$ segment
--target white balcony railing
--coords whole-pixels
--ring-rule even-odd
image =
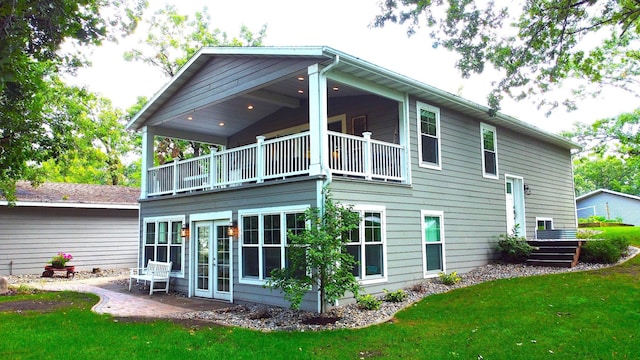
[[[185,160],[178,161],[147,169],[147,195],[151,196],[184,192],[196,190],[221,188],[252,182],[262,182],[266,180],[308,174],[310,153],[309,131],[280,138],[265,140],[259,136],[256,143]],[[402,146],[370,139],[370,133],[365,133],[363,138],[334,132],[329,132],[329,166],[332,173],[371,179],[402,181]]]

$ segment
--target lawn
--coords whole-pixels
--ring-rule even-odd
[[[165,359],[187,358],[200,359],[226,358],[241,359],[363,359],[376,358],[439,359],[477,359],[480,355],[485,359],[622,359],[637,358],[640,343],[640,256],[622,265],[592,272],[570,273],[494,281],[429,297],[402,312],[391,322],[363,329],[320,332],[264,333],[236,328],[202,326],[194,329],[162,321],[139,323],[117,321],[109,316],[93,314],[89,308],[98,300],[95,296],[69,292],[9,297],[0,297],[0,302],[29,299],[57,303],[62,306],[51,312],[0,312],[0,359],[148,359],[152,358]],[[640,247],[640,237],[634,237],[633,244]]]

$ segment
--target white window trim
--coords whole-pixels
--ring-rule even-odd
[[[496,127],[485,123],[480,123],[480,135],[481,153],[481,157],[482,169],[483,177],[493,179],[499,179],[498,153],[497,134]],[[484,145],[484,129],[492,131],[493,135],[495,159],[496,174],[486,173],[485,170],[485,158],[484,154],[485,150]]]
[[[446,263],[445,238],[444,213],[443,211],[427,210],[421,210],[420,214],[421,234],[421,244],[422,258],[423,278],[433,278],[439,276],[440,272],[446,273],[447,270]],[[440,243],[442,246],[442,271],[432,271],[428,272],[427,269],[426,249],[425,228],[424,220],[425,216],[436,217],[440,217]],[[433,244],[438,244],[436,243],[430,243]]]
[[[551,229],[554,229],[554,225],[553,218],[551,217],[536,217],[536,228],[537,230],[538,222],[539,221],[550,221],[551,223]]]
[[[359,264],[360,267],[361,265],[360,274],[365,274],[356,280],[362,285],[367,285],[379,283],[383,283],[388,281],[388,268],[387,247],[386,224],[386,207],[377,205],[355,205],[351,208],[362,216],[366,212],[379,212],[381,215],[381,233],[382,245],[383,267],[383,274],[374,276],[366,277],[366,272],[363,268],[364,264]],[[363,233],[360,234],[361,242],[361,258],[364,262],[364,253],[363,251],[365,244]],[[363,231],[360,225],[364,226],[364,219],[362,218],[358,230]]]
[[[418,151],[419,167],[437,170],[442,170],[441,149],[441,137],[440,114],[440,108],[435,107],[421,102],[417,102],[416,109],[417,132],[418,142]],[[427,162],[422,160],[422,138],[421,125],[420,110],[422,109],[436,113],[436,123],[437,152],[437,164]]]
[[[267,281],[263,273],[263,254],[262,250],[264,245],[264,237],[263,233],[264,229],[263,215],[280,215],[280,223],[281,229],[286,228],[286,214],[293,213],[303,213],[310,207],[307,205],[294,205],[292,206],[252,209],[239,210],[238,213],[238,275],[240,284],[258,285],[263,286]],[[244,277],[243,270],[243,218],[246,216],[258,216],[258,244],[254,245],[258,248],[258,278],[248,277]],[[286,231],[281,231],[281,240],[280,244],[281,252],[281,266],[284,267],[285,263]]]
[[[159,233],[157,224],[160,222],[169,222],[168,230],[170,233],[171,229],[170,224],[173,222],[181,222],[183,226],[186,224],[186,216],[182,215],[175,215],[171,216],[149,217],[143,218],[143,226],[141,244],[141,256],[139,260],[144,258],[146,242],[147,228],[147,223],[156,223],[156,229],[154,242],[154,246],[157,246]],[[181,270],[178,272],[171,272],[169,276],[177,278],[185,278],[185,262],[186,242],[184,239],[181,245],[182,249],[181,254]],[[166,256],[170,257],[170,250]],[[169,238],[169,243],[169,251],[171,246]],[[145,263],[140,266],[145,267]]]

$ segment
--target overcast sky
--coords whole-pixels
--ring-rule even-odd
[[[181,13],[190,14],[207,6],[211,15],[212,25],[232,36],[238,35],[241,25],[246,25],[256,33],[264,23],[268,26],[263,45],[268,46],[315,46],[326,45],[412,78],[484,105],[490,88],[490,80],[498,80],[498,75],[490,72],[463,80],[454,65],[456,56],[443,49],[433,49],[427,35],[428,29],[419,30],[417,35],[407,38],[405,26],[390,24],[382,29],[369,29],[369,25],[378,11],[378,0],[328,0],[318,1],[296,0],[208,0],[184,0],[164,1],[154,0],[146,13],[147,17],[166,3],[174,3]],[[148,27],[143,22],[134,36],[117,44],[106,44],[94,51],[90,58],[93,63],[92,68],[80,70],[73,82],[84,85],[111,99],[117,107],[126,108],[133,104],[138,96],[150,97],[168,81],[159,71],[141,63],[125,62],[122,57],[123,52],[136,46],[137,39],[144,36]],[[575,121],[588,122],[630,111],[637,107],[637,99],[620,91],[610,91],[599,98],[580,104],[579,111],[567,113],[562,109],[557,110],[548,118],[544,116],[544,111],[538,110],[527,100],[516,103],[506,99],[502,105],[502,112],[552,132],[568,130]]]

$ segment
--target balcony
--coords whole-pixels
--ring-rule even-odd
[[[147,169],[146,196],[155,196],[238,186],[245,183],[260,183],[270,180],[309,175],[310,155],[310,134],[308,131],[292,135],[266,140],[259,136],[256,143],[185,160],[176,161]],[[404,182],[402,167],[404,150],[401,145],[371,139],[370,133],[366,133],[361,137],[328,131],[329,154],[325,154],[330,172],[334,175],[358,178],[375,181]]]

